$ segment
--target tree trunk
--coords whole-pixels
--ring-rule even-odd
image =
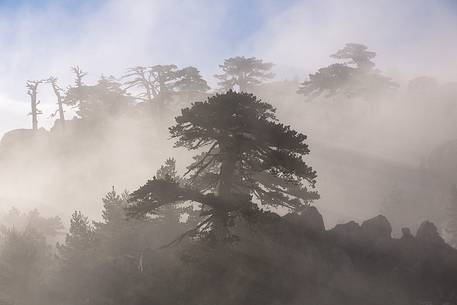
[[[58,99],[59,115],[59,117],[60,123],[63,128],[65,127],[65,120],[63,107],[62,102],[60,96]]]
[[[55,95],[57,99],[58,110],[59,116],[59,124],[63,129],[65,126],[65,119],[64,114],[62,97],[60,92],[61,90],[58,85],[57,82],[57,78],[53,77],[50,77],[48,80],[52,87]]]
[[[219,209],[215,211],[214,218],[214,225],[213,232],[214,236],[217,241],[222,241],[227,239],[229,235],[228,226],[228,214],[226,208],[227,208],[226,204],[232,200],[232,191],[234,179],[234,175],[236,167],[236,159],[234,153],[223,153],[224,159],[221,164],[220,173],[220,179],[217,192],[219,197],[221,200],[221,205]]]
[[[37,111],[37,107],[36,94],[35,94],[31,96],[31,107],[32,125],[32,130],[36,131],[37,129],[38,131],[38,124],[37,115],[38,115]]]
[[[234,157],[229,154],[223,154],[226,156],[222,162],[220,172],[220,180],[218,188],[218,195],[224,199],[230,199],[230,197],[233,185],[234,175],[236,165],[236,161]]]
[[[38,114],[40,114],[40,112],[37,107],[40,102],[41,101],[37,101],[37,95],[38,85],[43,82],[42,80],[40,81],[27,81],[26,86],[27,90],[28,89],[27,93],[31,98],[31,111],[30,115],[32,116],[32,130],[36,131],[37,129],[38,131]]]

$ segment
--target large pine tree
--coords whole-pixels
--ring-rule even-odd
[[[176,139],[176,146],[202,152],[195,157],[195,162],[189,166],[186,174],[191,176],[184,182],[177,182],[171,177],[154,178],[131,194],[131,205],[128,212],[132,215],[143,215],[154,212],[161,206],[181,201],[193,201],[202,204],[202,215],[204,219],[193,232],[204,233],[217,240],[223,240],[231,237],[228,228],[233,224],[236,217],[242,217],[248,220],[259,212],[259,206],[269,209],[274,208],[282,208],[289,211],[299,211],[313,200],[318,198],[318,194],[307,187],[314,188],[316,176],[315,171],[305,163],[303,157],[309,153],[308,146],[305,142],[306,136],[277,121],[274,108],[269,104],[261,101],[251,94],[229,91],[224,94],[215,95],[204,102],[197,102],[182,110],[182,114],[176,118],[176,124],[170,128],[171,136]]]

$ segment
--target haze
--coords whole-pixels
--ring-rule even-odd
[[[189,0],[15,1],[0,1],[0,304],[183,304],[298,304],[414,304],[456,304],[457,234],[457,3],[452,0],[359,1],[311,0],[193,1]]]

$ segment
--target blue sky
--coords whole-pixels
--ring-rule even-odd
[[[275,63],[275,71],[279,79],[297,77],[303,80],[308,73],[331,62],[329,55],[348,42],[362,42],[378,53],[376,64],[390,77],[407,79],[418,75],[427,74],[445,80],[457,80],[457,0],[378,0],[313,0],[309,1],[287,0],[204,0],[105,0],[101,1],[40,0],[36,1],[0,0],[0,134],[11,128],[29,127],[28,99],[24,89],[25,80],[45,78],[51,75],[56,75],[64,86],[71,82],[69,66],[77,64],[84,68],[94,81],[101,73],[119,75],[129,66],[165,63],[174,63],[180,66],[196,65],[213,86],[218,64],[225,58],[238,55],[256,56]],[[41,91],[44,114],[41,121],[45,127],[53,122],[46,117],[53,112],[54,105],[48,89]]]
[[[232,21],[224,30],[221,34],[226,35],[228,39],[242,39],[250,35],[260,28],[267,20],[268,16],[265,11],[259,9],[259,7],[265,7],[264,3],[268,3],[270,10],[282,11],[299,1],[295,0],[278,0],[274,1],[266,0],[232,0],[228,2],[227,15]],[[37,0],[33,1],[17,0],[0,0],[0,8],[2,11],[14,14],[25,9],[30,10],[42,10],[51,7],[57,7],[61,10],[74,16],[78,16],[84,18],[84,15],[88,14],[92,11],[100,8],[109,1],[105,0]],[[136,2],[132,1],[132,5]]]

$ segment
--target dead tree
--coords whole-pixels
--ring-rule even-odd
[[[159,109],[163,109],[166,103],[170,101],[175,91],[176,81],[180,78],[177,70],[177,66],[172,64],[173,65],[156,65],[148,67],[139,66],[127,69],[127,74],[123,76],[125,89],[136,88],[141,91],[136,96],[137,99],[150,103],[155,102]]]
[[[134,87],[138,87],[144,90],[144,91],[138,94],[137,98],[143,101],[149,102],[151,103],[156,94],[152,77],[154,76],[150,73],[149,68],[141,66],[136,66],[127,70],[127,74],[122,77],[130,79],[125,83],[126,89]]]
[[[83,80],[83,79],[87,74],[88,73],[80,69],[80,67],[76,65],[76,66],[71,67],[72,72],[75,74],[75,86],[76,88],[80,88],[84,85]]]
[[[52,87],[57,99],[58,109],[53,115],[54,117],[58,112],[59,114],[59,121],[61,126],[64,127],[65,125],[65,119],[63,105],[63,98],[62,94],[63,90],[58,86],[57,82],[58,78],[52,76],[47,80],[51,85]]]
[[[38,130],[38,115],[42,114],[42,113],[37,107],[40,103],[40,101],[37,101],[37,92],[39,84],[43,83],[44,81],[45,80],[31,81],[30,80],[26,82],[27,93],[31,98],[31,112],[28,114],[32,116],[32,128],[34,131]]]
[[[67,88],[64,99],[63,98],[63,103],[74,108],[80,108],[82,100],[84,100],[85,85],[82,79],[88,74],[79,68],[79,66],[74,66],[70,68],[74,75],[74,85]]]

